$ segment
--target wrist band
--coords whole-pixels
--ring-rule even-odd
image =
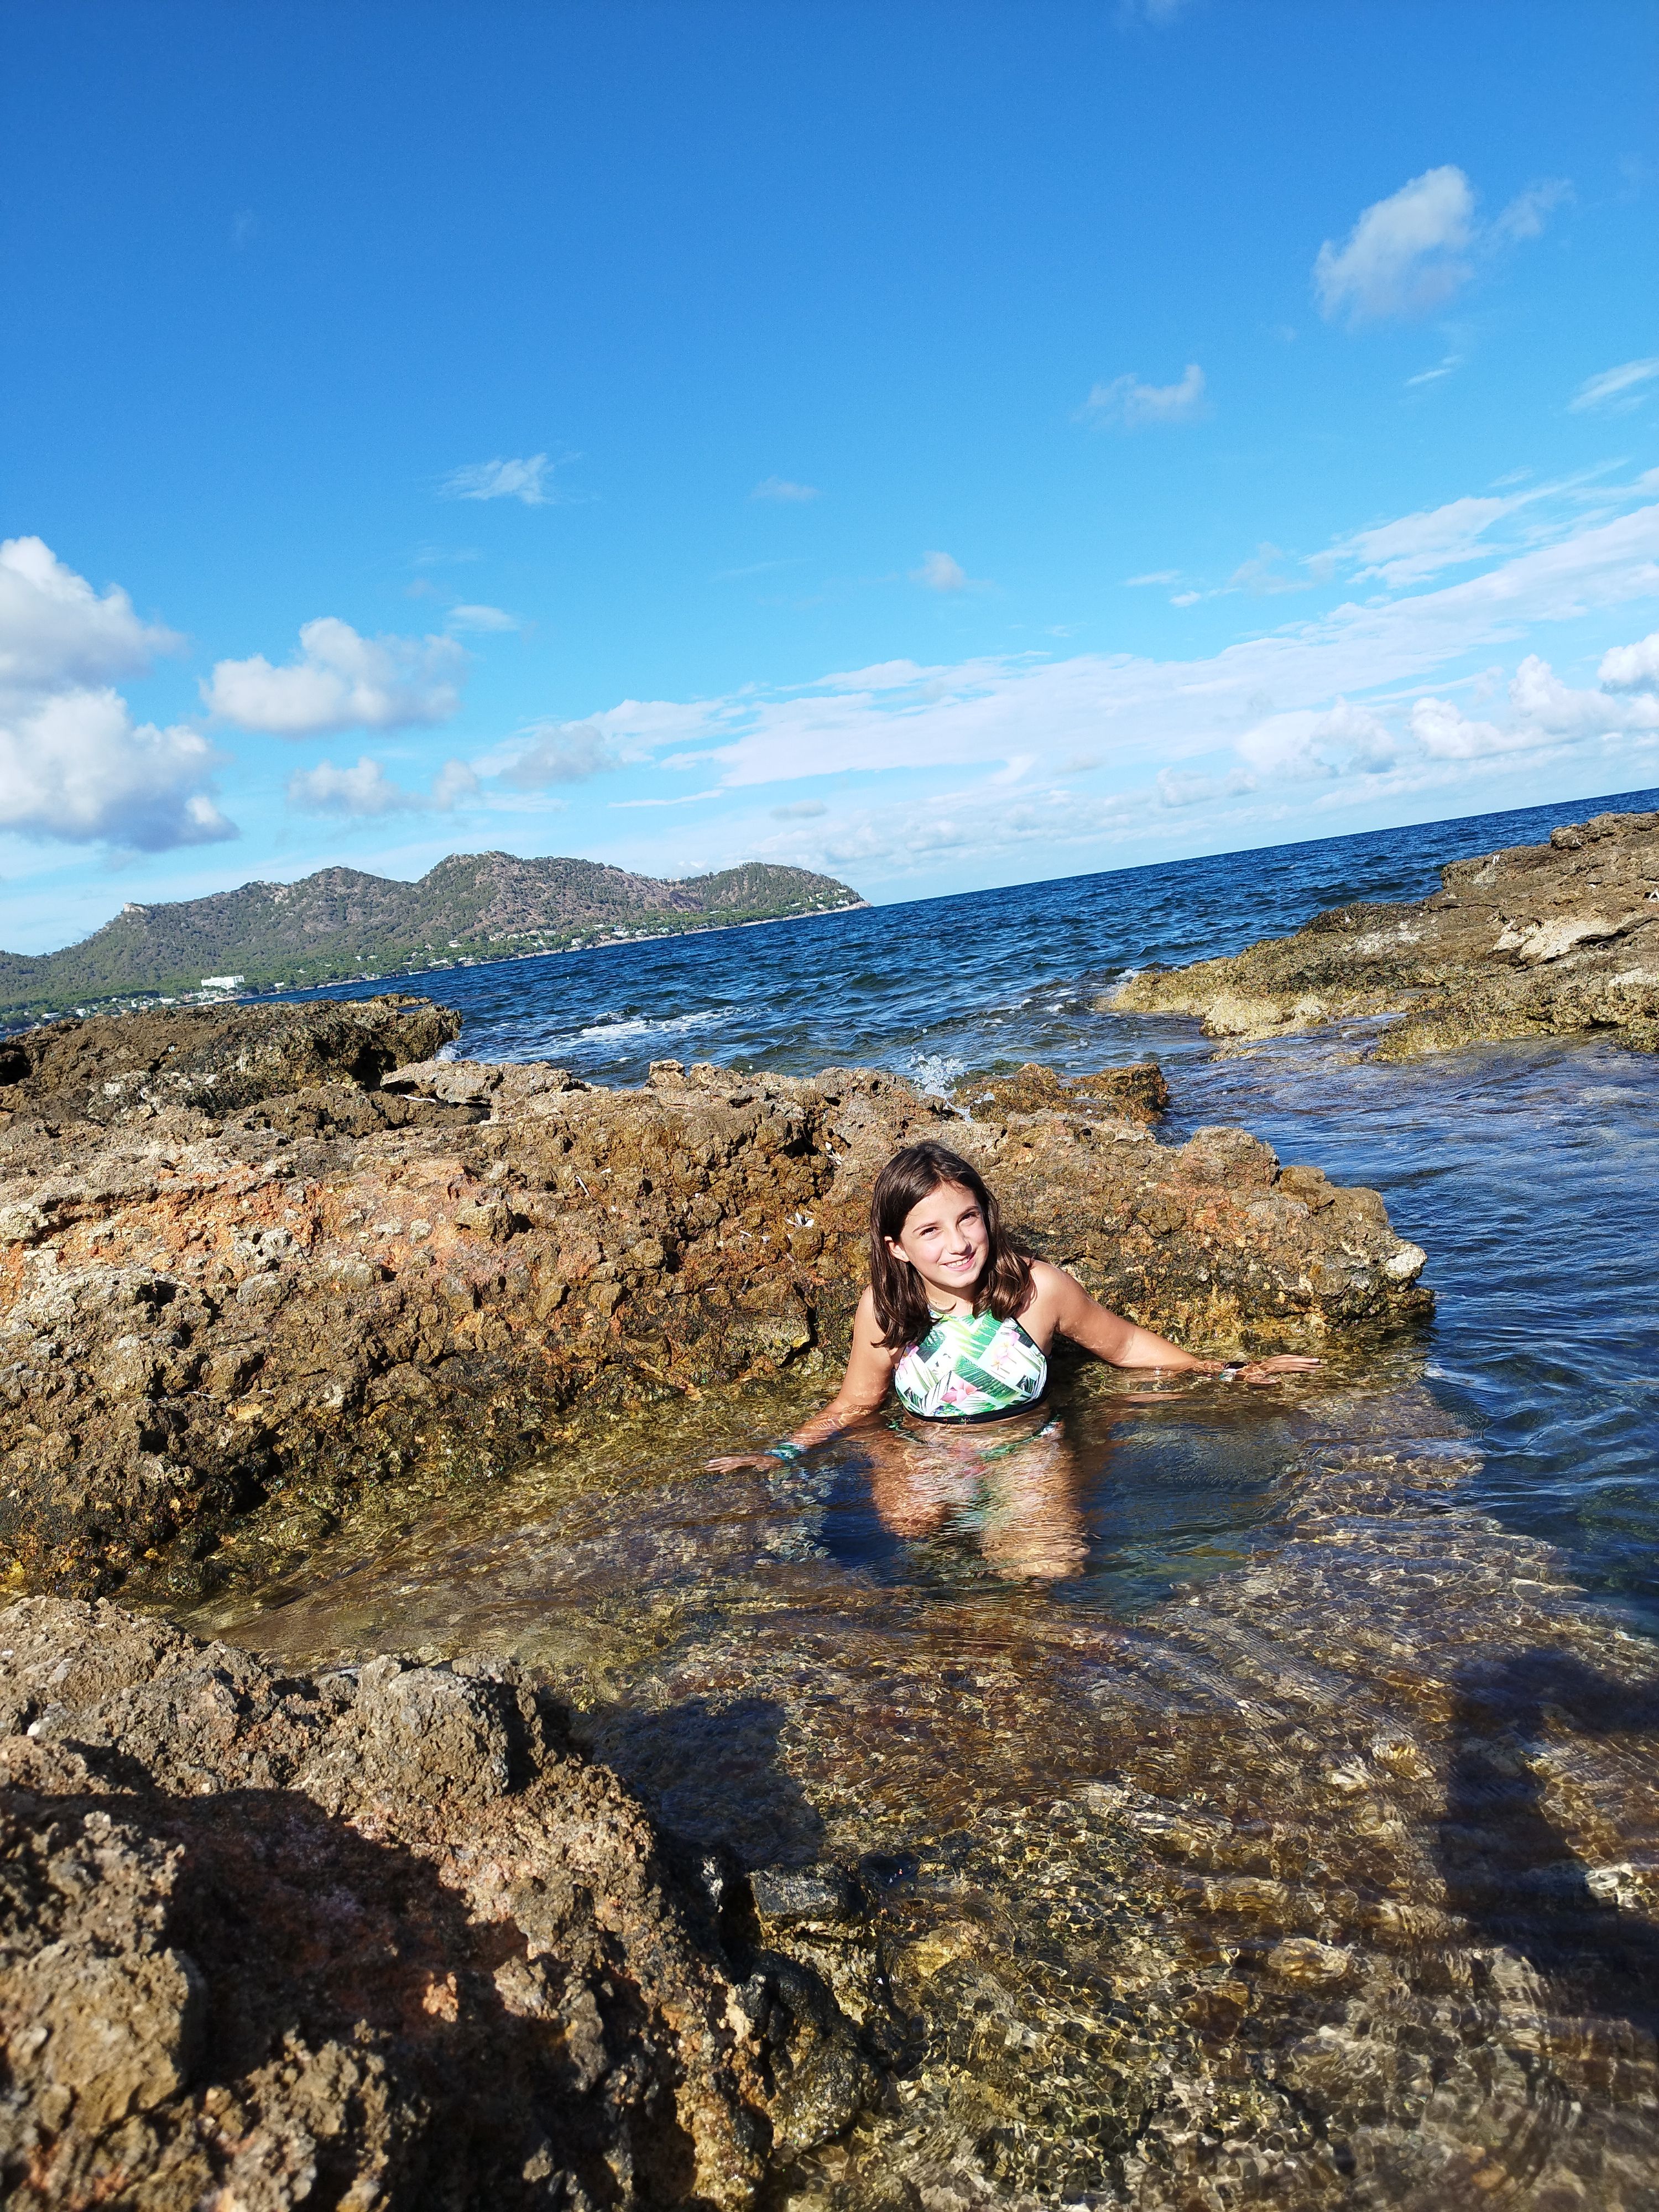
[[[1237,1379],[1243,1371],[1243,1363],[1225,1364],[1219,1370],[1216,1379],[1224,1382],[1230,1382]]]
[[[789,1464],[796,1462],[804,1458],[803,1449],[787,1439],[769,1447],[768,1455]]]

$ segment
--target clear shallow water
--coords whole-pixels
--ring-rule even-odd
[[[677,1835],[757,1867],[834,1859],[857,1883],[850,1922],[781,1938],[817,1966],[895,2070],[884,2104],[775,2179],[788,2212],[951,2212],[1075,2205],[1161,2212],[1437,2212],[1476,2201],[1541,2212],[1649,2212],[1659,2204],[1659,1656],[1653,1648],[1659,1387],[1650,1229],[1659,1168],[1659,1064],[1591,1044],[1494,1047],[1413,1066],[1377,1066],[1354,1030],[1222,1053],[1189,1025],[1115,1018],[1097,1004],[1127,966],[1226,951],[1347,898],[1419,896],[1446,859],[1537,838],[1580,805],[744,932],[434,975],[429,988],[466,1012],[469,1054],[553,1058],[600,1082],[637,1081],[655,1056],[760,1063],[805,1073],[832,1062],[884,1062],[925,1081],[1033,1056],[1075,1072],[1157,1053],[1177,1098],[1166,1135],[1237,1120],[1295,1158],[1382,1189],[1397,1227],[1427,1247],[1438,1316],[1422,1337],[1339,1352],[1318,1375],[1258,1395],[1202,1383],[1153,1392],[1094,1369],[1065,1378],[1066,1446],[963,1477],[947,1460],[896,1480],[877,1440],[848,1439],[807,1471],[707,1475],[708,1454],[778,1434],[823,1393],[806,1378],[627,1419],[479,1498],[385,1495],[281,1584],[205,1611],[197,1623],[304,1663],[386,1649],[509,1655],[555,1677],[584,1742],[617,1769]]]

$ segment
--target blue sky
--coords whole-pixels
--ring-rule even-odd
[[[453,849],[580,854],[676,876],[760,856],[824,868],[887,900],[1659,783],[1658,10],[1639,6],[1134,0],[1134,4],[78,4],[7,9],[1,87],[0,945],[38,951],[86,933],[127,900],[176,897],[338,863],[411,877]]]

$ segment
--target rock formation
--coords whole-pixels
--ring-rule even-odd
[[[568,1748],[556,1708],[509,1667],[416,1667],[391,1656],[315,1679],[284,1679],[250,1656],[100,1604],[34,1598],[0,1613],[0,2181],[9,2203],[68,2212],[112,2203],[155,2212],[273,2212],[308,2202],[351,2209],[746,2205],[768,2153],[803,2151],[845,2127],[875,2081],[850,2026],[811,1969],[738,1940],[740,1970],[720,1940],[719,1866],[686,1876],[665,1863],[653,1827],[613,1775]]]
[[[453,1017],[407,1000],[271,1010],[302,1027],[258,1069],[240,1008],[220,1016],[234,1053],[216,1074],[196,1027],[214,1016],[175,1017],[197,1061],[130,1048],[159,1017],[88,1024],[36,1053],[0,1141],[0,1533],[22,1586],[107,1593],[137,1569],[150,1595],[173,1602],[303,1549],[364,1484],[422,1468],[486,1479],[606,1408],[839,1361],[862,1278],[866,1209],[872,1176],[894,1146],[925,1132],[959,1145],[994,1178],[1015,1228],[1121,1312],[1216,1352],[1307,1344],[1333,1330],[1423,1315],[1422,1251],[1395,1237],[1375,1192],[1337,1188],[1237,1129],[1202,1129],[1178,1150],[1089,1102],[977,1121],[879,1071],[827,1071],[810,1082],[659,1063],[641,1091],[591,1089],[551,1066],[419,1060],[380,1080],[378,1060],[399,1038],[447,1035]]]
[[[1206,1035],[1255,1039],[1364,1016],[1404,1015],[1381,1036],[1378,1056],[1397,1060],[1500,1039],[1598,1031],[1633,1049],[1659,1050],[1659,813],[1598,816],[1584,824],[1557,827],[1547,845],[1515,848],[1447,866],[1439,891],[1418,903],[1355,903],[1318,915],[1294,935],[1174,971],[1143,970],[1127,978],[1107,1004],[1117,1010],[1200,1016]]]

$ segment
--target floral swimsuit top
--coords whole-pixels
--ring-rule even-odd
[[[932,1327],[920,1341],[907,1347],[896,1369],[894,1381],[900,1400],[909,1412],[924,1419],[943,1421],[988,1421],[1022,1411],[1040,1400],[1047,1385],[1048,1364],[1045,1355],[1014,1317],[1000,1321],[990,1314],[935,1314]]]

